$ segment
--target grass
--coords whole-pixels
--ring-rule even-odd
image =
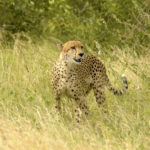
[[[102,51],[102,53],[99,57],[105,64],[110,79],[115,87],[121,87],[121,75],[123,72],[127,76],[129,83],[129,89],[125,95],[120,97],[117,97],[106,91],[108,109],[108,113],[103,113],[103,111],[97,107],[95,100],[92,93],[90,93],[89,98],[90,119],[81,123],[79,127],[74,123],[72,115],[73,107],[72,103],[66,98],[64,98],[63,105],[64,114],[63,117],[58,116],[54,108],[54,101],[50,83],[52,65],[59,53],[55,45],[55,42],[50,43],[46,41],[41,44],[33,44],[16,40],[15,44],[13,48],[5,47],[0,47],[0,92],[0,149],[5,150],[9,149],[22,150],[71,150],[98,150],[149,150],[150,144],[150,108],[149,110],[150,102],[150,54],[139,57],[132,53],[131,49],[127,47],[124,51],[114,46],[115,51],[107,54]]]

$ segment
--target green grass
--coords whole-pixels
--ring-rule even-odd
[[[14,48],[4,47],[0,47],[0,128],[0,149],[30,150],[34,149],[45,150],[94,150],[149,150],[150,146],[150,75],[150,54],[144,57],[137,57],[131,53],[132,49],[126,48],[123,52],[121,49],[114,47],[115,51],[111,53],[107,54],[102,51],[102,55],[98,56],[105,64],[110,80],[115,87],[121,87],[121,75],[123,72],[127,76],[129,83],[129,89],[125,95],[120,97],[117,97],[106,91],[108,111],[106,114],[100,108],[99,110],[94,98],[93,93],[90,93],[88,103],[90,111],[90,119],[82,122],[79,126],[75,124],[72,116],[73,106],[70,100],[66,98],[63,99],[63,108],[64,112],[62,118],[57,114],[54,108],[54,101],[53,94],[50,83],[52,65],[59,53],[54,43],[54,42],[50,43],[46,41],[41,44],[43,45],[37,45],[17,40],[15,44]],[[141,88],[137,89],[138,85]]]

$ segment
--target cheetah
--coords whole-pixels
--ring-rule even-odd
[[[74,100],[76,105],[75,112],[75,114],[77,122],[79,122],[82,114],[85,114],[85,116],[88,116],[89,110],[88,112],[87,102],[86,98],[87,100],[88,93],[92,90],[94,91],[94,95],[96,99],[96,102],[100,108],[101,104],[105,101],[105,87],[106,87],[112,92],[116,95],[121,95],[125,93],[128,88],[128,85],[127,80],[125,76],[123,78],[123,87],[121,90],[117,90],[113,88],[106,73],[106,71],[105,67],[101,61],[99,59],[92,55],[85,55],[84,52],[84,48],[83,44],[79,41],[69,41],[64,44],[59,44],[58,46],[60,50],[60,54],[53,67],[52,72],[52,85],[55,96],[56,104],[55,108],[59,111],[61,111],[61,96],[66,96]]]

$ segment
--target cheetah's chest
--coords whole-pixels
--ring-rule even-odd
[[[88,92],[90,87],[91,78],[88,76],[83,75],[79,74],[76,70],[70,69],[69,70],[66,66],[62,66],[57,69],[57,70],[59,73],[59,79],[58,84],[61,85],[61,91],[62,93],[67,95],[71,97],[74,97],[74,95],[82,95]]]

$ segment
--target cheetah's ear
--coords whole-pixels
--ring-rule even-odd
[[[61,51],[63,48],[63,44],[57,44],[58,49]]]

